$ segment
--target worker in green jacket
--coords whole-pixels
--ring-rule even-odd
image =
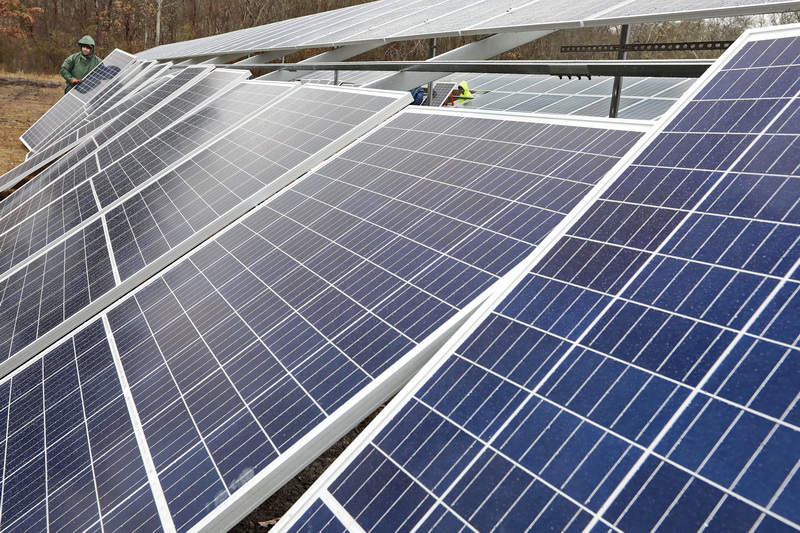
[[[91,36],[86,35],[77,42],[81,52],[73,54],[66,58],[61,67],[60,73],[66,82],[65,94],[74,87],[83,81],[86,75],[96,67],[103,60],[94,54],[95,42]]]

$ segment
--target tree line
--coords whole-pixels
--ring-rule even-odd
[[[0,0],[0,69],[8,71],[55,73],[66,55],[77,51],[75,42],[85,34],[93,35],[98,44],[98,54],[102,56],[117,48],[134,53],[162,44],[188,40],[359,4],[370,0],[176,0]],[[712,40],[733,40],[749,27],[800,21],[797,12],[772,15],[640,24],[631,27],[630,42],[666,42]],[[578,30],[561,31],[502,55],[507,59],[615,59],[613,54],[561,54],[560,47],[567,44],[614,44],[619,40],[617,27],[591,27]],[[431,56],[431,44],[426,40],[389,44],[359,57],[360,60],[423,60]],[[631,59],[677,58],[682,57],[700,58],[713,57],[719,52],[649,52],[629,55]],[[436,48],[440,54],[481,37],[439,39]],[[288,56],[287,61],[300,61],[321,51],[307,50]]]

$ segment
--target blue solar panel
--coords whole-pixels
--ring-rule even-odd
[[[161,531],[161,522],[135,436],[102,322],[97,320],[72,338],[0,384],[0,410],[4,456],[2,511],[4,530],[65,530],[72,531],[96,529],[136,531]]]
[[[563,209],[592,188],[589,184],[571,189],[569,196],[547,202],[553,212],[528,206],[526,192],[546,181],[550,190],[574,178],[575,168],[568,163],[584,157],[578,146],[595,146],[596,166],[584,166],[579,179],[597,181],[616,158],[608,153],[624,152],[640,135],[631,131],[407,113],[265,204],[262,208],[171,269],[109,313],[111,327],[167,500],[179,531],[188,528],[212,508],[231,502],[234,491],[269,465],[288,459],[294,446],[461,309],[533,248]],[[548,172],[516,171],[478,162],[482,155],[468,144],[447,143],[447,135],[430,135],[426,144],[407,145],[421,131],[470,131],[487,151],[511,145],[516,156],[535,153],[560,159]],[[534,208],[526,215],[545,221],[540,230],[517,233],[517,226],[500,221],[499,213],[514,213],[514,206]],[[426,154],[440,158],[439,175],[422,178],[430,169],[415,160]],[[426,184],[450,190],[433,195],[414,193]],[[574,137],[582,138],[571,147],[546,147]],[[479,223],[498,217],[494,230],[483,229]],[[507,186],[514,179],[522,191]]]
[[[799,293],[800,233],[795,215],[797,203],[797,104],[800,39],[793,30],[756,34],[732,51],[604,192],[552,246],[529,259],[530,270],[497,301],[383,415],[356,449],[297,508],[283,530],[297,530],[329,515],[369,531],[410,530],[613,530],[617,531],[778,530],[800,528],[800,435],[798,326],[795,295]]]
[[[151,110],[163,105],[170,97],[180,93],[187,86],[196,83],[210,71],[205,68],[186,68],[168,82],[161,85],[152,93],[148,92],[145,97],[116,116],[116,120],[108,123],[100,131],[96,131],[83,143],[69,154],[47,169],[0,204],[0,217],[5,228],[9,227],[9,222],[18,223],[24,217],[52,201],[84,181],[99,170],[96,159],[87,157],[100,146],[122,134],[127,127],[135,123]],[[23,214],[10,215],[14,210],[20,210]],[[82,130],[78,133],[90,133]]]
[[[109,212],[107,216],[109,234],[121,279],[126,279],[201,231],[230,218],[236,210],[241,212],[269,192],[265,188],[276,190],[333,151],[367,125],[375,121],[376,110],[397,106],[398,94],[360,94],[356,91],[301,87],[182,165]]]
[[[264,105],[286,90],[286,86],[274,87],[272,91],[254,89],[250,86],[240,85],[202,108],[184,120],[174,124],[170,121],[183,116],[190,110],[231,84],[230,73],[216,72],[209,75],[201,84],[204,88],[186,91],[169,103],[162,113],[147,118],[100,148],[96,154],[66,172],[65,188],[74,182],[78,187],[65,193],[12,227],[6,228],[0,239],[0,269],[4,270],[27,260],[30,256],[92,218],[97,212],[118,198],[179,161]],[[13,213],[3,218],[10,224],[16,223],[18,217]],[[28,214],[24,203],[16,213]],[[111,164],[104,168],[98,168],[97,163]],[[34,197],[26,203],[37,203],[38,197]],[[92,176],[90,185],[85,176]]]
[[[241,511],[278,487],[285,477],[271,472],[299,468],[310,456],[297,459],[297,450],[318,454],[334,436],[315,428],[352,413],[354,397],[367,395],[376,403],[392,391],[372,388],[372,382],[393,383],[386,369],[434,340],[425,338],[473,304],[476,297],[529,253],[640,137],[641,130],[578,123],[550,124],[510,118],[475,118],[422,111],[404,113],[293,185],[104,314],[110,351],[119,357],[120,378],[102,380],[115,390],[119,382],[136,414],[132,423],[148,453],[143,461],[155,476],[146,481],[124,467],[104,482],[145,498],[148,482],[163,513],[156,523],[149,498],[132,504],[116,524],[126,530],[133,524],[166,525],[183,532],[203,521],[216,527],[231,525]],[[387,105],[376,92],[370,99],[358,91],[311,88],[317,94],[312,111],[301,93],[215,147],[240,166],[246,150],[256,150],[266,158],[251,162],[254,169],[270,161],[279,168],[290,168],[300,161],[273,144],[290,138],[300,152],[319,148],[320,138],[331,141]],[[47,277],[65,268],[56,262],[69,251],[48,253],[55,263],[39,262],[0,284],[0,290],[18,304],[13,327],[7,329],[9,350],[35,339],[38,311],[55,307],[60,289]],[[40,503],[46,494],[35,477],[23,477],[17,490],[37,495],[18,499],[14,515],[54,521]],[[88,474],[74,475],[66,485],[84,499],[72,509],[83,525],[97,523],[97,496],[79,489]],[[111,272],[106,259],[89,258],[97,272]],[[104,253],[106,241],[99,220],[92,228]],[[41,441],[35,441],[26,454],[43,456]],[[127,422],[120,410],[101,424]],[[81,451],[63,464],[83,464]],[[124,399],[114,392],[116,409],[124,407]],[[409,98],[404,92],[395,94],[400,104]],[[496,153],[502,164],[492,162],[488,152]],[[79,332],[70,345],[82,345]],[[277,129],[291,117],[290,128]],[[10,378],[27,375],[27,367]],[[97,405],[112,404],[103,396]],[[54,297],[54,304],[38,302]]]
[[[0,282],[0,318],[0,364],[19,353],[39,337],[58,326],[114,287],[113,272],[101,222],[96,221],[31,263]],[[9,365],[5,365],[3,373],[7,373]]]

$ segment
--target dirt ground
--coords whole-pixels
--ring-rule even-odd
[[[45,77],[30,77],[0,72],[0,126],[0,175],[1,175],[23,162],[28,151],[19,138],[28,128],[63,96],[63,82],[59,76]],[[37,86],[43,83],[50,85],[49,87]]]
[[[0,72],[0,163],[0,176],[23,161],[28,151],[18,138],[63,95],[63,88],[59,77],[43,78],[27,77]],[[267,532],[275,523],[313,483],[368,423],[378,411],[350,432],[238,524],[231,531],[235,533]],[[53,85],[49,87],[40,87],[41,83]]]

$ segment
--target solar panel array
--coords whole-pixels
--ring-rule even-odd
[[[429,111],[405,112],[288,188],[287,184],[409,102],[409,94],[252,81],[239,84],[180,121],[157,126],[172,106],[165,104],[100,144],[100,148],[36,189],[39,176],[3,203],[7,236],[48,219],[40,238],[11,239],[4,247],[8,274],[1,279],[4,349],[19,364],[53,339],[64,338],[6,378],[8,430],[4,437],[6,481],[15,498],[0,501],[0,511],[14,527],[185,529],[229,526],[399,386],[425,353],[474,308],[492,284],[532,250],[640,137],[644,126],[486,116],[477,118]],[[209,84],[214,71],[169,101],[175,105]],[[212,239],[206,240],[278,189],[280,193]],[[196,147],[213,130],[219,135],[204,146],[177,154],[183,142]],[[164,272],[109,308],[108,304],[164,268]],[[237,122],[236,113],[247,115],[233,128],[212,127],[222,121]],[[140,159],[143,148],[159,158]],[[203,241],[186,259],[172,262]]]
[[[96,95],[103,95],[109,87],[114,87],[114,79],[127,67],[133,62],[134,56],[119,50],[114,50],[93,71],[89,73],[79,86],[68,93],[62,98],[22,135],[21,139],[30,150],[36,151],[58,131],[82,119],[92,106],[92,98]]]
[[[457,35],[474,35],[514,31],[550,30],[582,27],[588,25],[610,25],[622,23],[755,14],[800,8],[800,3],[793,1],[771,1],[755,3],[745,0],[706,1],[700,10],[695,2],[683,2],[679,4],[666,4],[643,0],[631,1],[610,0],[573,2],[567,6],[560,0],[531,2],[526,0],[508,0],[489,2],[466,3],[455,0],[418,0],[413,2],[396,0],[378,0],[350,7],[179,43],[163,45],[140,53],[139,58],[166,60],[194,57],[211,57],[235,52],[243,55],[270,50],[289,50],[350,45]]]
[[[4,190],[16,184],[21,180],[54,161],[60,156],[74,149],[78,150],[91,143],[94,150],[97,146],[91,138],[109,124],[108,123],[117,117],[158,85],[156,82],[170,64],[149,65],[140,62],[135,69],[145,69],[126,83],[101,106],[89,109],[86,116],[80,124],[73,124],[73,131],[52,138],[52,142],[43,142],[36,152],[31,152],[24,162],[0,176],[0,190]],[[127,123],[120,120],[116,127],[127,127]]]
[[[800,529],[800,357],[797,320],[800,256],[798,167],[800,27],[755,32],[735,45],[638,151],[629,163],[604,182],[598,200],[587,203],[562,235],[530,256],[524,275],[509,276],[507,289],[488,304],[384,411],[366,433],[292,511],[280,531],[508,530],[677,531],[779,531]]]
[[[609,115],[613,78],[597,77],[590,79],[560,79],[555,77],[532,75],[460,74],[448,77],[454,81],[466,79],[475,99],[458,105],[473,109],[479,109],[539,113],[548,113],[605,117]],[[654,120],[666,113],[682,94],[691,87],[695,80],[676,78],[623,78],[618,116],[626,119]]]
[[[26,134],[35,151],[20,175],[67,153],[0,204],[0,414],[0,470],[0,516],[6,528],[201,531],[230,527],[407,382],[444,345],[438,356],[369,431],[282,526],[291,529],[602,529],[799,528],[796,301],[800,244],[794,162],[800,37],[793,29],[759,33],[736,47],[656,129],[642,122],[405,107],[409,93],[242,79],[248,74],[199,65],[175,71],[115,51],[82,90],[64,98]],[[634,2],[582,5],[425,3],[383,0],[320,15],[156,49],[180,57],[326,43],[355,43],[491,26],[493,16],[516,29],[605,22],[607,12],[623,18],[660,17],[663,7]],[[555,93],[549,81],[483,79],[500,91]],[[746,12],[796,5],[787,1],[758,6],[728,0],[691,13]],[[549,111],[594,109],[578,102],[586,93],[551,102]],[[632,97],[659,91],[652,80],[629,85]]]

